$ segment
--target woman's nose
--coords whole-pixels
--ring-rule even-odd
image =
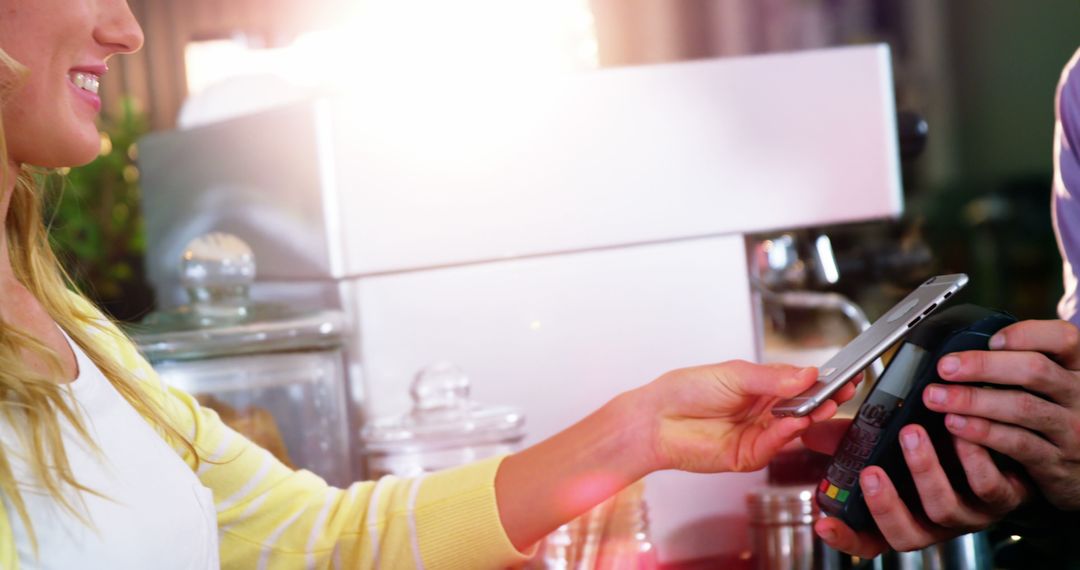
[[[117,53],[133,53],[142,47],[144,39],[143,33],[128,4],[127,0],[99,0],[100,9],[98,23],[95,29],[94,37],[98,43],[110,49],[110,55]]]

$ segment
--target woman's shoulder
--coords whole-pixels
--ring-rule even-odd
[[[104,312],[88,299],[76,292],[68,291],[69,297],[75,308],[79,313],[78,320],[83,327],[87,337],[102,351],[128,369],[133,371],[138,378],[146,381],[150,366],[139,352],[137,347]]]

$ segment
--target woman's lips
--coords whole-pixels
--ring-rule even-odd
[[[75,92],[77,97],[92,107],[95,112],[100,111],[102,105],[98,92],[100,85],[100,74],[84,70],[74,70],[68,73],[68,81],[69,85]]]

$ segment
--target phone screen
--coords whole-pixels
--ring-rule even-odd
[[[906,399],[917,377],[914,373],[929,357],[928,352],[922,347],[906,342],[895,355],[890,363],[890,373],[883,375],[875,386],[875,390],[881,390],[901,399]]]

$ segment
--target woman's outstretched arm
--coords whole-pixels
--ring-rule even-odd
[[[848,385],[833,400],[824,404],[809,417],[779,419],[770,414],[772,406],[781,399],[799,394],[816,380],[816,370],[777,365],[759,365],[736,361],[673,371],[640,388],[621,394],[597,411],[559,434],[503,460],[496,475],[495,485],[499,514],[509,539],[522,551],[559,526],[569,521],[650,472],[668,469],[707,473],[731,471],[751,471],[763,468],[775,453],[813,423],[834,415],[837,405],[854,395],[854,385]]]

